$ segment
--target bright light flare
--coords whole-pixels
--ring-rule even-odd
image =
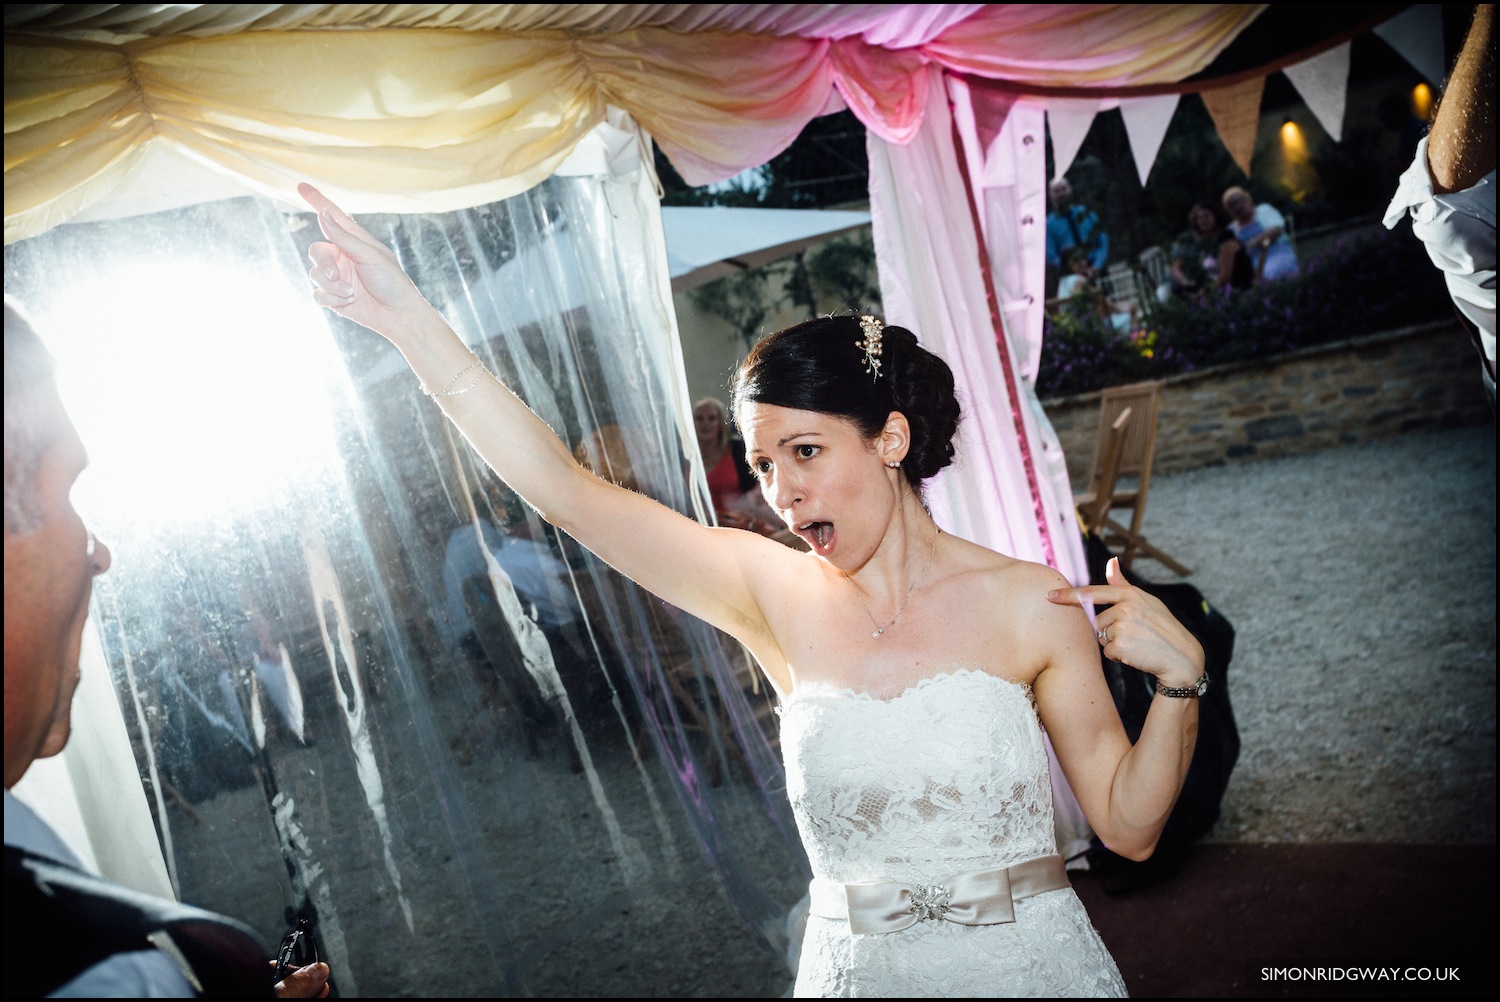
[[[327,329],[309,298],[277,279],[228,266],[126,264],[83,283],[72,298],[36,320],[58,362],[59,390],[90,455],[90,467],[75,490],[75,502],[105,532],[112,524],[133,534],[154,527],[216,522],[286,499],[296,483],[323,478],[336,458],[328,377],[335,360]]]
[[[1287,160],[1292,163],[1301,163],[1307,160],[1308,152],[1305,134],[1297,123],[1289,117],[1284,122],[1280,130],[1280,137]]]
[[[1423,122],[1429,121],[1433,103],[1433,95],[1430,86],[1424,82],[1420,82],[1412,89],[1411,100],[1411,107],[1414,115]]]

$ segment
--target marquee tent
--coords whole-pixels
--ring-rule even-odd
[[[10,249],[66,223],[127,217],[230,195],[255,195],[294,208],[296,183],[310,179],[354,213],[443,213],[497,203],[565,174],[630,177],[637,204],[656,210],[647,144],[655,141],[690,185],[725,180],[782,152],[812,118],[848,107],[868,131],[872,223],[887,320],[909,326],[953,366],[967,413],[955,466],[936,480],[929,501],[944,528],[1011,555],[1050,563],[1077,582],[1087,575],[1063,455],[1032,388],[1041,345],[1047,129],[1062,170],[1100,109],[1121,107],[1143,182],[1181,94],[1201,92],[1230,151],[1247,164],[1265,74],[1284,69],[1334,136],[1339,130],[1349,37],[1397,17],[1430,21],[1430,6],[1379,6],[1304,46],[1220,79],[1202,74],[1269,5],[903,4],[354,5],[350,4],[50,5],[5,6],[5,233],[9,282]],[[669,299],[674,269],[660,211],[640,215],[640,249],[628,270],[656,299],[638,313],[656,318],[670,409],[685,442],[693,439]],[[1076,844],[1088,831],[1077,815],[1063,819],[1063,837]],[[385,856],[396,898],[404,894],[387,842]],[[309,564],[330,560],[309,543]]]
[[[891,319],[910,323],[961,366],[971,399],[987,401],[998,424],[973,435],[970,444],[993,455],[964,466],[977,481],[951,498],[960,529],[1003,549],[1079,571],[1059,457],[1023,385],[1035,369],[1040,330],[1045,118],[1050,97],[1058,159],[1066,162],[1101,104],[1122,101],[1143,179],[1181,91],[1201,90],[1237,157],[1260,98],[1253,81],[1290,64],[1336,136],[1350,29],[1336,32],[1301,51],[1223,80],[1189,82],[1266,10],[1266,5],[779,5],[8,5],[6,11],[6,242],[22,238],[125,197],[158,207],[174,195],[157,180],[176,169],[295,204],[294,184],[315,177],[353,211],[439,211],[502,199],[552,174],[613,107],[659,144],[689,184],[720,181],[779,154],[812,117],[847,106],[869,130],[877,249]],[[1006,512],[1031,511],[1024,525],[989,524],[997,497]],[[997,361],[988,346],[949,344],[954,337],[1010,344]],[[1404,9],[1374,8],[1363,31]],[[961,268],[932,267],[944,248]]]

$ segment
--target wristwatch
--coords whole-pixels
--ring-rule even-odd
[[[1197,698],[1206,694],[1209,684],[1209,678],[1206,670],[1198,681],[1189,687],[1180,688],[1164,686],[1158,679],[1155,688],[1155,694],[1163,696],[1181,698]]]

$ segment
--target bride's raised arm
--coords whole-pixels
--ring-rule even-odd
[[[605,481],[579,465],[560,438],[509,389],[489,373],[439,313],[417,290],[390,251],[312,185],[302,184],[298,191],[317,212],[325,240],[309,247],[315,302],[386,337],[400,350],[419,380],[493,470],[541,515],[650,592],[738,637],[774,676],[780,663],[757,596],[768,595],[768,572],[795,553],[754,533],[706,527],[640,494]]]

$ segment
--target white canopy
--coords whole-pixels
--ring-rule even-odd
[[[870,212],[858,211],[667,206],[662,211],[672,291],[679,292],[721,277],[769,263],[803,249],[815,242],[871,224]]]

